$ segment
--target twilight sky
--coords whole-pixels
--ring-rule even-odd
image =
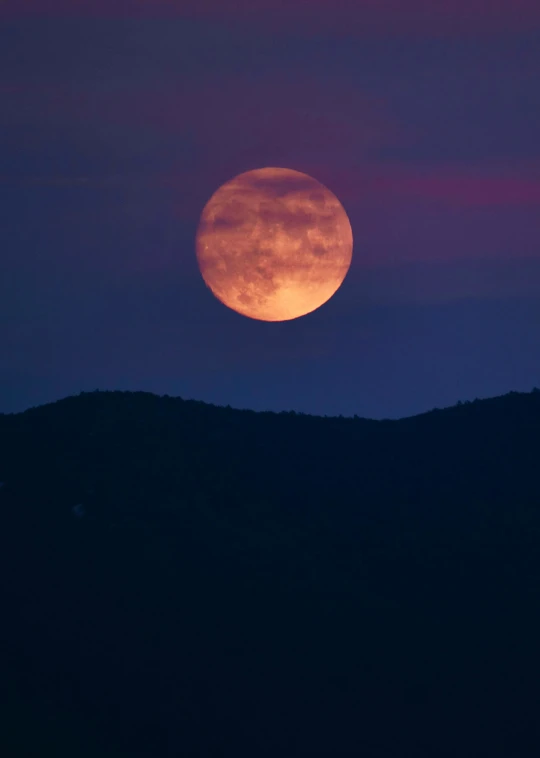
[[[540,386],[540,3],[536,0],[129,0],[2,0],[0,14],[0,412],[9,412],[90,389],[141,389],[240,407],[396,418],[469,399]],[[221,306],[206,287],[196,266],[194,236],[201,209],[218,186],[242,171],[278,165],[305,172],[327,185],[347,209],[355,238],[352,268],[337,295],[317,312],[292,322],[266,323],[247,319]]]

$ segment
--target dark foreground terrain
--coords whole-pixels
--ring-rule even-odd
[[[369,758],[522,758],[540,754],[540,391],[465,404],[400,421],[320,418],[290,414],[255,414],[142,393],[89,393],[0,419],[0,559],[2,696],[0,754],[9,758],[21,756],[87,758],[275,758],[365,756]]]

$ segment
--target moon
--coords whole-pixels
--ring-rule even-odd
[[[286,168],[262,168],[241,173],[221,186],[212,196],[203,209],[196,235],[196,252],[199,269],[206,284],[218,300],[231,309],[249,318],[272,322],[292,320],[312,312],[328,301],[340,287],[349,269],[352,260],[353,236],[348,216],[336,196],[322,184],[306,174]]]

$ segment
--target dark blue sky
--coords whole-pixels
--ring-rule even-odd
[[[141,389],[249,408],[394,417],[540,384],[540,7],[528,0],[455,0],[451,2],[348,0],[301,2],[179,0],[85,1],[7,0],[0,9],[0,411],[9,412],[88,389]],[[349,214],[355,238],[353,265],[342,288],[326,306],[300,320],[276,324],[250,321],[223,307],[205,287],[195,262],[194,235],[201,208],[220,184],[240,172],[272,164],[310,173],[337,194]]]

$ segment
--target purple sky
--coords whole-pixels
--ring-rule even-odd
[[[540,4],[537,0],[151,0],[4,0],[0,7],[0,411],[8,412],[89,389],[142,389],[241,407],[396,418],[469,399],[540,386]],[[339,197],[349,214],[355,238],[353,264],[342,288],[326,306],[302,319],[278,324],[248,320],[223,307],[205,287],[195,262],[194,235],[201,208],[221,183],[246,170],[273,165],[304,171],[325,184]]]

